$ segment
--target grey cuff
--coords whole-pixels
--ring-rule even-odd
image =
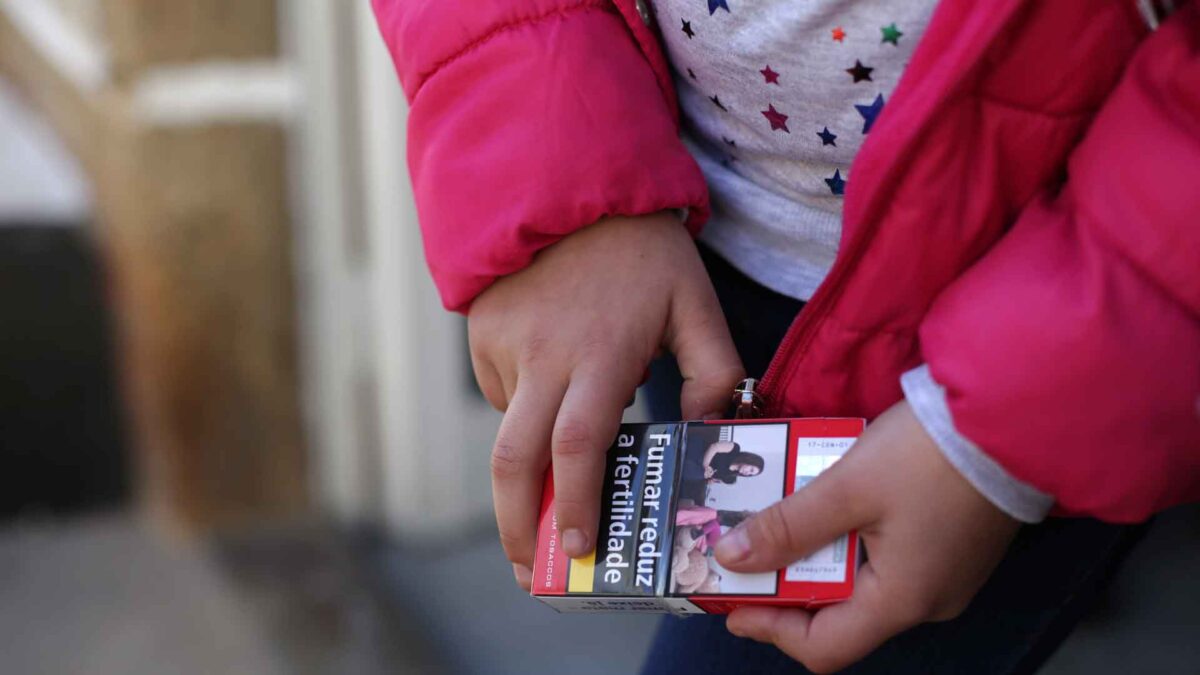
[[[1019,521],[1033,523],[1042,521],[1054,504],[1053,496],[1042,492],[1036,488],[1013,477],[999,464],[955,428],[946,400],[944,388],[933,379],[926,364],[902,374],[900,382],[908,402],[918,420],[937,444],[948,461],[963,475],[966,480],[998,508]]]

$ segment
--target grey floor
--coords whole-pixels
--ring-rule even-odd
[[[193,549],[164,547],[126,517],[89,519],[70,523],[48,522],[5,528],[0,536],[0,648],[6,673],[22,674],[83,673],[145,673],[186,674],[248,672],[269,674],[286,672],[263,627],[229,587],[222,574]]]
[[[81,673],[105,675],[244,673],[446,673],[487,674],[562,672],[561,664],[572,663],[571,673],[635,673],[656,625],[652,616],[560,616],[517,591],[490,532],[479,532],[452,549],[411,551],[370,536],[340,534],[319,525],[304,524],[228,537],[202,546],[168,542],[125,513],[72,520],[28,520],[0,528],[0,652],[4,674]],[[1200,508],[1165,513],[1130,559],[1110,594],[1044,670],[1050,675],[1126,673],[1200,673]]]
[[[6,675],[47,674],[130,675],[176,675],[320,673],[435,673],[443,670],[415,637],[419,632],[388,607],[347,552],[352,549],[326,529],[312,526],[284,527],[200,546],[166,539],[130,515],[120,514],[67,521],[42,519],[0,529],[0,671]]]

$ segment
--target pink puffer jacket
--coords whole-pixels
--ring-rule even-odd
[[[1059,512],[1132,522],[1171,505],[1200,499],[1200,88],[1200,11],[1192,2],[1151,34],[1133,3],[1083,0],[943,0],[896,90],[855,162],[845,201],[843,240],[835,267],[786,337],[762,385],[774,415],[875,415],[902,397],[897,376],[925,360],[946,391],[956,426],[1014,476],[1056,497]],[[707,196],[702,176],[678,138],[676,103],[665,58],[633,0],[373,0],[410,103],[409,160],[430,268],[447,308],[463,311],[491,281],[527,266],[536,251],[607,214],[636,214],[686,207],[693,230],[707,217]]]

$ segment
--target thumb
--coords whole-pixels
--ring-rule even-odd
[[[707,277],[701,277],[698,283],[687,284],[673,296],[665,344],[674,355],[683,378],[681,394],[681,408],[684,419],[698,419],[723,415],[728,406],[734,386],[745,377],[745,371],[732,341],[726,320]]]
[[[761,572],[778,570],[818,550],[843,534],[867,524],[867,518],[855,515],[854,505],[840,496],[845,495],[838,472],[827,472],[820,475],[802,489],[755,515],[721,537],[715,548],[717,560],[724,568],[739,572]]]

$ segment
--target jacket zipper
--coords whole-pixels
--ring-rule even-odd
[[[819,322],[828,314],[833,302],[840,293],[848,270],[856,264],[865,246],[861,242],[867,241],[867,237],[875,231],[877,224],[860,233],[854,247],[836,261],[834,268],[809,302],[801,310],[786,333],[755,391],[761,402],[763,412],[770,416],[778,416],[780,404],[780,380],[786,367],[803,356]]]
[[[733,419],[754,419],[762,417],[764,409],[762,396],[757,392],[757,380],[753,378],[748,378],[741,381],[734,389],[731,401],[732,415]]]

